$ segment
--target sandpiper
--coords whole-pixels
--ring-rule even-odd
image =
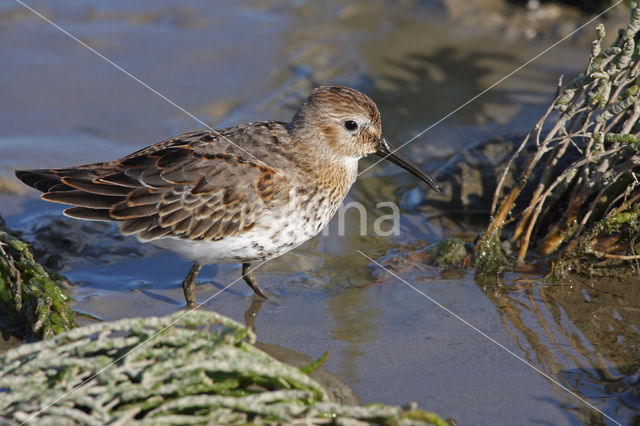
[[[196,306],[195,281],[202,265],[221,262],[243,263],[242,276],[255,293],[266,298],[251,268],[252,263],[280,256],[316,235],[329,222],[356,179],[359,159],[370,154],[377,154],[397,164],[440,191],[433,179],[410,160],[396,152],[382,136],[381,119],[377,106],[368,96],[342,85],[316,88],[303,103],[289,123],[274,121],[256,122],[218,130],[189,132],[152,145],[119,160],[67,168],[16,171],[16,176],[25,183],[43,192],[42,199],[75,206],[65,209],[64,214],[73,218],[119,222],[121,234],[136,236],[139,241],[152,243],[175,252],[195,262],[182,284],[188,308]]]

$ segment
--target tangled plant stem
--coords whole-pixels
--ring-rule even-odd
[[[545,114],[523,140],[506,166],[495,190],[491,211],[492,219],[477,243],[479,247],[493,247],[494,251],[476,249],[476,266],[483,270],[499,269],[508,258],[495,255],[501,248],[497,241],[508,241],[515,250],[515,261],[520,264],[526,261],[532,248],[554,260],[556,265],[566,263],[559,270],[577,271],[585,259],[631,261],[636,259],[635,241],[640,231],[637,223],[640,195],[636,173],[640,172],[638,121],[640,114],[639,90],[640,56],[637,45],[640,28],[640,12],[633,1],[630,21],[610,47],[603,50],[601,44],[606,34],[603,24],[597,26],[596,35],[585,70],[558,92]],[[517,161],[523,159],[526,165],[512,188],[505,188],[504,179]],[[634,219],[618,221],[621,214]],[[620,222],[619,227],[605,226],[613,222]],[[525,149],[534,146],[533,151]]]

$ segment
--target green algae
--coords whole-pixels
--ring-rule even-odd
[[[0,320],[3,327],[13,334],[28,340],[39,339],[46,339],[77,326],[75,321],[74,314],[68,305],[71,300],[64,292],[64,288],[67,284],[63,278],[56,274],[50,272],[34,260],[27,244],[14,235],[5,227],[0,217],[0,307],[1,311]]]
[[[435,245],[431,251],[434,264],[440,267],[451,267],[460,266],[468,254],[465,242],[456,238],[446,238]]]
[[[495,229],[488,235],[484,238],[479,239],[474,246],[474,267],[479,271],[487,273],[499,273],[504,269],[507,258],[502,249],[499,230]]]

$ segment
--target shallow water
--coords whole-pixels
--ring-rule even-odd
[[[262,285],[273,297],[258,308],[236,265],[209,265],[200,274],[196,298],[208,308],[255,326],[259,340],[315,357],[332,350],[326,367],[350,386],[362,402],[405,404],[412,401],[462,424],[593,424],[610,422],[575,397],[582,397],[622,424],[637,422],[640,399],[630,377],[637,371],[640,348],[640,286],[637,280],[543,284],[538,276],[507,275],[502,282],[477,282],[471,273],[436,269],[420,263],[420,248],[448,235],[473,240],[485,216],[452,205],[453,215],[430,202],[430,193],[392,165],[380,164],[361,176],[346,201],[358,201],[367,206],[367,235],[360,236],[358,216],[353,210],[346,217],[346,235],[339,236],[337,219],[330,224],[327,232],[289,254],[265,264],[257,274]],[[30,5],[214,128],[260,119],[288,120],[300,100],[316,85],[340,82],[370,93],[382,112],[386,136],[398,145],[425,129],[547,47],[567,31],[530,41],[521,36],[507,37],[503,25],[490,25],[490,14],[455,18],[430,2],[331,2],[327,3],[261,1],[197,3],[179,7],[168,1],[110,2],[35,2]],[[111,159],[201,125],[20,6],[9,2],[0,6],[1,51],[5,63],[0,70],[3,103],[0,107],[0,178],[21,167],[54,167]],[[180,283],[190,266],[170,253],[118,235],[115,228],[61,218],[62,207],[38,200],[34,192],[19,186],[21,193],[0,196],[0,211],[11,227],[45,239],[44,249],[57,254],[47,260],[74,282],[74,308],[105,320],[144,315],[163,315],[181,308],[184,302]],[[428,170],[436,171],[446,156],[487,138],[527,131],[550,102],[559,73],[574,73],[583,65],[591,36],[586,33],[560,46],[446,119],[404,149]],[[375,206],[390,199],[402,207],[400,236],[382,237],[371,234],[374,219],[389,212]],[[413,288],[380,269],[356,250],[393,268]],[[547,380],[542,371],[576,395]]]

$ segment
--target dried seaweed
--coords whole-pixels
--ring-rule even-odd
[[[0,355],[0,421],[9,424],[27,421],[37,414],[38,424],[290,424],[426,424],[447,425],[439,417],[411,406],[405,408],[375,404],[364,406],[348,406],[331,402],[325,390],[300,369],[281,363],[253,346],[255,335],[240,324],[217,313],[205,311],[182,311],[165,317],[135,318],[77,328],[46,341],[24,345]]]

